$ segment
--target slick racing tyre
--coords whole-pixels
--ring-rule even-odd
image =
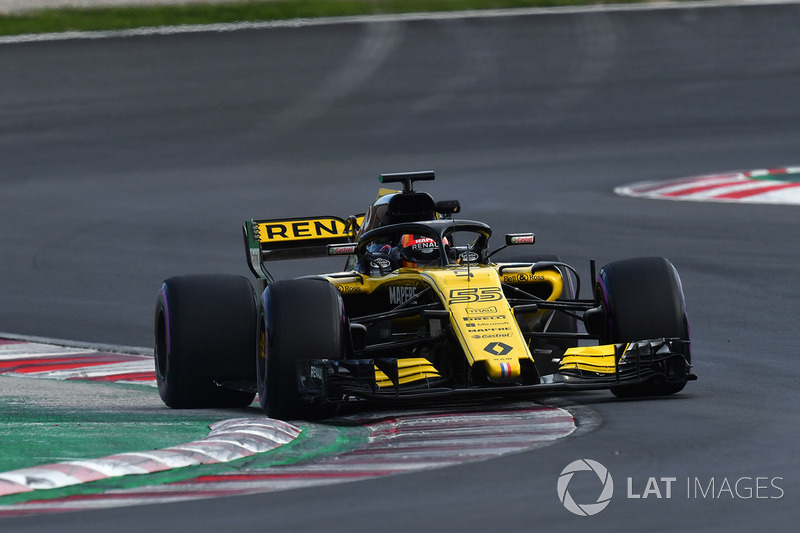
[[[160,396],[166,405],[174,408],[233,407],[248,406],[254,399],[256,393],[220,387],[222,383],[255,382],[255,369],[251,359],[255,349],[257,309],[255,294],[249,281],[245,277],[220,275],[191,275],[174,277],[165,280],[158,296],[155,315],[155,362],[157,383]]]
[[[608,344],[670,337],[689,340],[689,328],[684,295],[678,273],[674,267],[667,259],[660,257],[643,257],[614,262],[604,266],[599,273],[596,289],[603,304],[607,320],[604,337],[600,339],[601,344]],[[686,383],[667,383],[656,381],[638,384],[611,388],[612,393],[619,397],[636,397],[674,394],[682,390]]]
[[[260,304],[257,335],[258,343],[256,358],[258,390],[261,407],[269,417],[286,420],[299,419],[319,419],[333,414],[336,407],[326,404],[304,402],[299,391],[298,362],[310,359],[340,359],[344,357],[346,344],[345,322],[342,300],[337,289],[324,279],[307,278],[281,281],[270,284],[265,290]]]

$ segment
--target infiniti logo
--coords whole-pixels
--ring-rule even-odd
[[[602,464],[590,459],[580,459],[571,463],[564,468],[559,477],[557,485],[557,490],[559,499],[566,509],[575,514],[581,516],[592,516],[602,511],[609,504],[613,494],[613,480],[607,469]],[[575,473],[582,471],[590,471],[595,473],[602,484],[602,490],[594,503],[579,504],[574,501],[568,490],[568,486]]]

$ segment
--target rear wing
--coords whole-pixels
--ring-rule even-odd
[[[245,222],[243,228],[245,244],[249,267],[256,277],[269,283],[274,280],[264,265],[267,261],[322,257],[329,256],[328,246],[353,242],[364,215],[350,216],[347,220],[332,216],[286,219],[250,220]]]

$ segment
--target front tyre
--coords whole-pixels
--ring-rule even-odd
[[[346,342],[343,302],[337,289],[326,280],[314,278],[280,281],[270,284],[263,293],[259,311],[256,360],[259,399],[263,410],[269,417],[286,420],[297,419],[319,419],[334,414],[335,408],[330,404],[311,403],[303,400],[300,391],[299,361],[313,359],[340,359],[344,357]]]
[[[255,349],[255,332],[257,313],[255,294],[249,281],[242,276],[212,275],[176,276],[165,280],[158,295],[155,314],[155,359],[156,377],[159,393],[165,404],[174,408],[229,407],[247,406],[254,400],[255,393],[219,387],[223,383],[255,381],[255,369],[252,363],[252,354]]]
[[[667,259],[660,257],[643,257],[614,262],[606,265],[600,271],[596,288],[607,318],[601,344],[610,344],[662,338],[678,338],[689,341],[689,330],[685,299],[677,269]],[[613,395],[624,398],[675,394],[685,387],[686,382],[668,383],[661,381],[654,381],[638,384],[611,388]],[[692,361],[687,352],[687,363]]]

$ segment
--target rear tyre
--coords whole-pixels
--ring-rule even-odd
[[[155,358],[156,376],[159,393],[165,404],[174,408],[229,407],[248,406],[254,399],[255,393],[221,388],[217,383],[255,381],[255,369],[251,359],[255,348],[257,311],[255,294],[249,281],[242,276],[210,275],[175,276],[165,280],[158,296],[155,314]]]
[[[671,337],[689,340],[689,328],[684,295],[680,279],[676,269],[667,259],[660,257],[643,257],[614,262],[606,265],[600,271],[596,288],[607,318],[601,343],[608,344]],[[685,383],[667,383],[654,381],[635,385],[615,387],[610,390],[614,395],[624,398],[675,394],[685,388]]]
[[[286,420],[299,419],[318,419],[330,416],[335,412],[335,405],[304,402],[299,391],[299,362],[311,359],[342,359],[345,353],[346,339],[343,303],[337,289],[324,279],[307,278],[281,281],[270,284],[263,293],[259,311],[257,336],[258,346],[256,359],[258,390],[261,407],[269,417]]]

